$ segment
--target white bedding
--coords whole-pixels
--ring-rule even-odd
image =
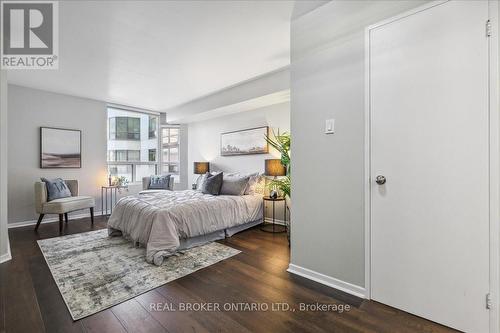
[[[167,191],[148,193],[125,197],[119,200],[108,221],[108,229],[111,236],[122,235],[127,238],[146,247],[146,260],[159,266],[165,257],[172,255],[179,246],[180,239],[193,237],[207,234],[260,219],[262,215],[262,197],[257,195],[231,196],[215,196],[204,194],[198,191],[188,190],[184,191]]]

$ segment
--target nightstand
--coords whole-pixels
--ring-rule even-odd
[[[268,196],[264,196],[266,197],[263,197],[263,205],[264,203],[263,211],[263,224],[261,228],[262,231],[273,233],[281,233],[286,232],[287,228],[283,225],[275,223],[275,206],[276,202],[281,201],[284,203],[284,214],[285,224],[286,222],[286,205],[285,198],[283,197],[279,197],[275,199],[272,198]],[[272,223],[265,223],[266,202],[272,202]]]

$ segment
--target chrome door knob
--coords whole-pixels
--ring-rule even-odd
[[[381,175],[378,175],[376,178],[376,183],[380,185],[382,185],[386,183],[386,180],[385,176]]]

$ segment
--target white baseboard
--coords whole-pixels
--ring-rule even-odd
[[[287,271],[289,272],[322,284],[342,291],[360,298],[366,298],[366,288],[352,284],[329,276],[290,263]]]
[[[2,255],[0,255],[0,264],[10,260],[12,259],[11,255],[10,242],[10,241],[7,236],[7,253]]]
[[[22,221],[18,222],[8,223],[8,229],[15,228],[23,227],[32,225],[36,225],[37,221],[38,220],[29,220],[27,221]],[[55,215],[52,217],[46,217],[42,220],[41,224],[50,223],[59,221],[57,214],[53,214]],[[79,213],[81,214],[77,214],[69,215],[69,219],[78,219],[90,217],[90,213]],[[94,212],[94,216],[100,216],[102,215],[100,211],[98,212]]]

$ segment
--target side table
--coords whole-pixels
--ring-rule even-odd
[[[126,189],[129,187],[125,186],[116,186],[112,185],[110,186],[101,186],[101,215],[104,216],[109,216],[112,212],[114,205],[116,205],[118,193],[119,188],[120,189]],[[108,212],[108,192],[109,194],[109,215]],[[113,194],[114,196],[114,204],[113,201]]]
[[[280,224],[276,224],[275,221],[275,203],[279,201],[283,201],[284,203],[284,214],[285,224],[286,222],[286,209],[285,198],[283,197],[279,197],[275,199],[272,198],[268,196],[264,196],[263,199],[264,206],[263,209],[263,224],[261,228],[262,231],[273,233],[281,233],[286,232],[287,228],[286,226]],[[266,223],[265,220],[266,202],[268,201],[272,202],[273,211],[272,216],[272,223]]]

